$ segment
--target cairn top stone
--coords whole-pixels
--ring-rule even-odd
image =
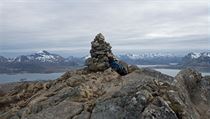
[[[94,41],[102,42],[105,41],[105,38],[102,33],[100,33],[96,35]]]

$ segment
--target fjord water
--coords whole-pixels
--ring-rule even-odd
[[[155,69],[155,70],[160,72],[164,74],[166,74],[170,76],[175,77],[178,73],[180,70],[181,69],[168,69],[163,68],[159,69]],[[204,76],[209,75],[210,77],[210,72],[201,72],[202,76]]]
[[[18,82],[22,80],[29,81],[44,80],[53,80],[60,77],[63,73],[64,75],[63,71],[62,73],[48,73],[44,74],[38,73],[27,73],[11,74],[0,74],[0,83],[5,83],[14,82]]]
[[[176,69],[162,68],[152,68],[158,66],[163,66],[161,65],[138,65],[138,67],[143,68],[150,68],[160,72],[167,75],[174,77],[181,71],[180,69]],[[210,72],[201,72],[202,76],[206,76],[209,75],[210,77]]]
[[[60,73],[49,73],[45,74],[37,73],[28,73],[12,74],[14,75],[8,74],[0,74],[0,83],[18,82],[24,79],[24,80],[29,81],[44,80],[53,80],[60,77],[60,76],[65,73],[64,72]],[[175,77],[180,70],[178,69],[167,69],[164,68],[160,69],[154,69],[157,71],[161,72],[161,73],[169,75]],[[203,76],[208,75],[210,75],[210,72],[201,72]],[[144,65],[143,67],[145,67]]]

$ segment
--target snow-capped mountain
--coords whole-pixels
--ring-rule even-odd
[[[29,55],[22,55],[15,58],[14,58],[13,62],[36,62],[51,63],[58,63],[64,61],[64,58],[61,56],[56,54],[52,54],[44,50],[42,51],[40,51],[36,53]]]
[[[188,54],[185,56],[192,59],[196,58],[199,58],[201,55],[201,53],[198,53],[192,52]]]
[[[84,66],[85,62],[90,56],[88,55],[80,58],[71,56],[67,58],[65,58],[59,55],[50,53],[44,50],[28,55],[22,55],[15,58],[6,58],[2,56],[0,56],[0,73],[9,73],[30,72],[42,72],[40,73],[48,72],[52,72],[65,71],[74,67],[77,67]],[[169,53],[152,53],[134,54],[130,54],[118,55],[117,57],[121,60],[125,61],[129,64],[140,65],[169,65],[173,63],[175,63],[182,67],[210,67],[210,52],[196,53],[192,52],[183,57],[174,55]]]
[[[192,52],[188,54],[183,58],[182,63],[183,65],[192,66],[208,66],[206,67],[210,66],[210,52],[207,52],[197,53]]]
[[[206,57],[210,57],[210,52],[205,52],[201,53],[201,56]]]
[[[56,72],[65,71],[74,67],[77,67],[83,65],[83,62],[79,59],[81,58],[71,57],[65,58],[59,55],[50,53],[44,50],[28,55],[23,55],[13,58],[8,59],[3,57],[4,56],[0,56],[0,73],[10,73],[29,72],[33,73],[37,72],[41,73],[48,72]]]
[[[168,54],[160,53],[144,53],[142,54],[129,54],[121,55],[117,56],[120,58],[125,57],[123,58],[135,59],[133,60],[138,59],[148,59],[162,57],[176,57],[172,54],[166,53]]]
[[[210,52],[204,52],[200,53],[190,52],[192,53],[188,53],[185,57],[186,58],[193,59],[197,59],[203,57],[210,58]]]
[[[181,59],[181,57],[176,56],[172,54],[166,53],[144,53],[142,54],[132,54],[118,55],[118,58],[127,62],[131,64],[142,64],[149,65],[153,64],[151,65],[158,64],[166,64],[175,63],[179,63]]]

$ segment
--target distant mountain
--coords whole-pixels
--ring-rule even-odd
[[[197,53],[192,52],[190,53],[185,56],[184,57],[182,60],[182,65],[187,66],[199,66],[206,67],[210,67],[210,52],[207,52]]]
[[[22,55],[14,58],[8,59],[2,56],[0,56],[0,65],[1,65],[0,69],[0,73],[10,73],[29,72],[37,72],[42,73],[51,72],[55,72],[64,71],[73,67],[78,67],[82,65],[83,65],[83,61],[79,58],[73,57],[73,56],[66,58],[63,57],[59,55],[50,53],[44,50],[43,51],[39,51],[39,52],[28,55]]]
[[[130,63],[131,64],[152,65],[159,64],[163,64],[178,63],[181,61],[182,57],[176,56],[172,54],[168,54],[156,53],[145,53],[141,54],[132,54],[118,55],[118,58],[125,61],[126,62]]]
[[[155,53],[144,53],[140,54],[129,54],[121,55],[119,56],[124,56],[129,58],[132,59],[150,59],[160,57],[173,57],[174,55],[173,54],[169,54]]]
[[[4,63],[8,61],[8,59],[2,56],[0,56],[0,63]]]
[[[23,55],[13,58],[6,58],[2,56],[0,56],[0,73],[12,73],[29,72],[36,73],[59,72],[68,70],[69,69],[76,68],[84,66],[85,62],[86,59],[91,56],[77,57],[70,56],[66,58],[65,58],[59,55],[50,53],[44,50],[28,55]],[[140,65],[162,65],[166,68],[180,68],[193,67],[198,69],[198,67],[200,68],[207,67],[209,72],[210,68],[210,52],[196,53],[192,52],[183,57],[168,53],[152,53],[132,54],[128,54],[118,55],[117,57],[121,60],[125,61],[129,64]]]
[[[40,51],[36,53],[29,55],[22,55],[15,58],[14,59],[14,60],[10,62],[16,62],[14,63],[21,62],[21,63],[28,62],[35,62],[50,63],[57,63],[64,62],[65,58],[62,57],[62,56],[54,54],[52,54],[44,50],[42,51]]]
[[[64,62],[67,63],[71,63],[69,64],[74,63],[79,66],[83,66],[85,61],[84,59],[79,57],[70,56],[66,58]]]

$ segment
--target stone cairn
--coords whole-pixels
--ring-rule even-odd
[[[109,64],[107,54],[111,54],[113,55],[112,51],[111,50],[112,46],[111,48],[110,44],[105,41],[105,37],[100,33],[96,35],[94,41],[91,42],[91,49],[90,51],[91,57],[86,60],[86,65],[88,70],[91,71],[103,71],[109,68],[110,67]]]

